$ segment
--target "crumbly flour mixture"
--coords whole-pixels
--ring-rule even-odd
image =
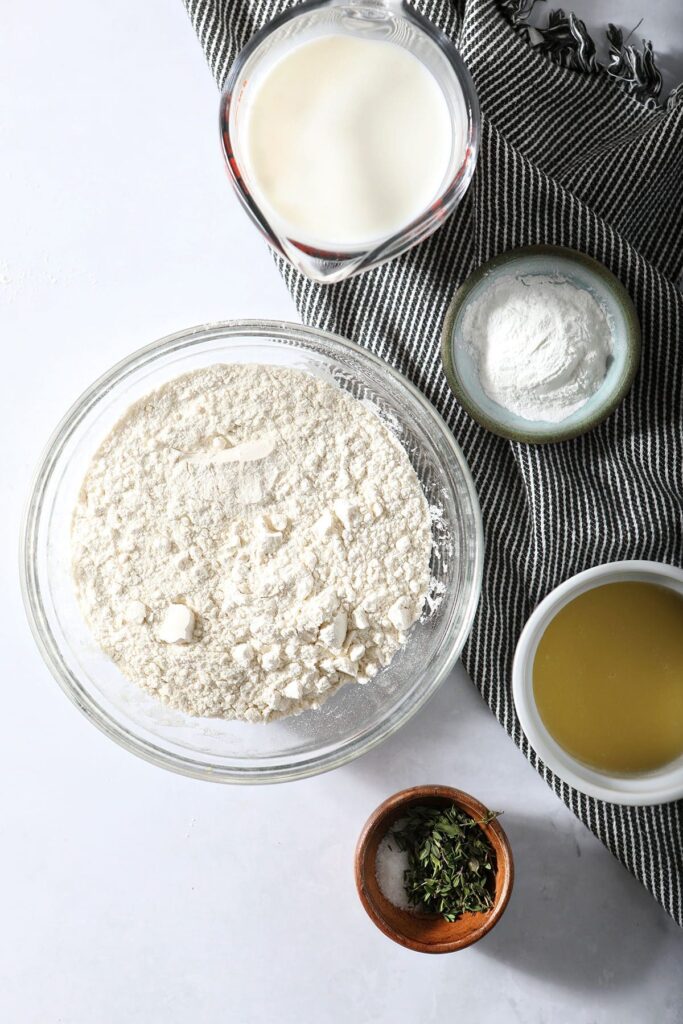
[[[610,327],[605,312],[588,291],[563,278],[544,275],[509,276],[498,278],[469,305],[463,317],[462,334],[476,364],[482,388],[493,401],[528,420],[560,421],[582,406],[604,381],[612,345]]]
[[[431,538],[429,511],[418,480],[401,445],[370,409],[340,390],[303,372],[268,366],[215,365],[179,377],[135,403],[106,438],[89,467],[74,514],[72,534],[74,575],[80,604],[97,642],[127,677],[167,703],[193,715],[262,720],[316,708],[343,683],[368,683],[391,659],[421,611],[428,591]]]

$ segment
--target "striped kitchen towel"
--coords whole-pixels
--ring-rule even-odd
[[[675,285],[683,265],[683,95],[673,93],[667,105],[657,105],[659,79],[648,47],[642,54],[622,45],[618,31],[611,29],[611,59],[603,67],[581,22],[558,13],[545,32],[521,28],[525,0],[418,0],[415,6],[454,40],[473,74],[484,119],[479,164],[465,202],[436,234],[401,258],[353,280],[329,287],[311,283],[279,259],[279,265],[305,323],[342,334],[365,346],[408,376],[442,413],[466,455],[480,497],[487,544],[482,600],[463,659],[472,679],[511,737],[556,793],[683,926],[683,802],[645,808],[622,807],[590,799],[561,782],[540,762],[522,735],[511,697],[511,664],[516,641],[532,609],[554,586],[575,573],[601,562],[642,557],[683,565],[683,300]],[[457,404],[442,371],[439,351],[440,327],[452,292],[476,266],[503,251],[537,242],[570,246],[600,260],[620,278],[635,301],[642,324],[643,358],[635,386],[615,414],[586,436],[553,446],[535,447],[499,439],[475,424]],[[256,30],[291,4],[283,0],[184,0],[218,84],[222,85],[234,56]]]

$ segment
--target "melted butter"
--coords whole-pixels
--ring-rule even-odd
[[[653,771],[683,755],[683,595],[667,587],[641,582],[620,582],[600,586],[583,593],[563,607],[547,627],[538,646],[533,667],[533,687],[537,708],[547,730],[571,756],[598,770],[619,774]]]

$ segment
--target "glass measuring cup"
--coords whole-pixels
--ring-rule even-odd
[[[458,206],[474,173],[478,149],[480,117],[476,93],[465,64],[449,39],[402,0],[315,0],[290,9],[258,32],[236,58],[223,90],[220,103],[220,133],[229,176],[242,205],[272,247],[311,279],[332,284],[378,265],[402,253],[431,235]],[[260,74],[294,46],[333,33],[398,44],[420,60],[431,73],[443,92],[454,127],[450,158],[437,196],[417,217],[397,231],[362,245],[326,243],[324,248],[296,238],[263,209],[248,178],[243,157],[245,112],[251,87]],[[460,137],[454,128],[462,125]]]

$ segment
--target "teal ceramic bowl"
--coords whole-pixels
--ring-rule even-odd
[[[538,245],[513,250],[496,257],[475,270],[456,292],[445,317],[442,334],[442,357],[445,374],[458,401],[475,420],[491,432],[509,439],[529,443],[553,443],[576,437],[590,430],[612,413],[630,389],[640,361],[640,325],[633,302],[621,282],[602,264],[583,254],[565,247]],[[599,389],[577,410],[559,422],[524,419],[490,399],[481,386],[474,361],[462,339],[461,324],[468,303],[476,299],[499,278],[511,275],[548,275],[559,276],[590,292],[605,312],[612,331],[612,353],[609,359],[605,378]]]

